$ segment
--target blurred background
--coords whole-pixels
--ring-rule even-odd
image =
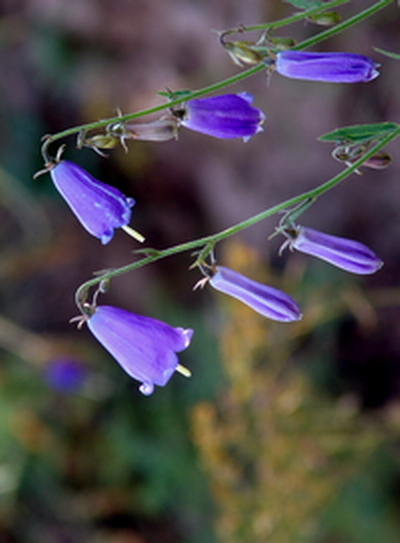
[[[176,374],[166,387],[146,398],[88,332],[68,322],[77,314],[73,292],[96,271],[132,262],[137,245],[120,230],[106,247],[83,231],[46,176],[31,178],[43,165],[40,153],[41,137],[76,125],[160,104],[159,91],[201,88],[239,71],[218,43],[217,30],[274,20],[292,14],[292,6],[280,0],[68,0],[2,0],[0,7],[0,297],[0,543],[12,543],[237,543],[397,543],[400,539],[400,232],[400,159],[397,140],[388,147],[394,162],[384,171],[363,170],[326,195],[303,215],[302,224],[366,243],[386,262],[383,270],[371,277],[354,277],[304,255],[276,253],[283,239],[268,240],[279,218],[273,217],[216,248],[218,262],[291,293],[303,308],[304,320],[292,325],[270,323],[237,302],[208,291],[191,291],[200,274],[190,268],[192,256],[185,253],[115,279],[101,302],[196,330],[191,346],[179,358],[194,374],[189,381]],[[220,230],[329,179],[343,168],[331,158],[331,144],[317,142],[317,137],[343,125],[399,120],[399,63],[375,52],[373,47],[400,52],[399,11],[394,4],[362,24],[322,44],[319,49],[363,53],[382,63],[381,76],[369,84],[335,85],[296,81],[260,74],[229,88],[227,92],[252,92],[255,105],[266,113],[265,130],[248,141],[220,141],[182,129],[178,141],[129,144],[129,153],[117,148],[102,158],[89,149],[77,150],[75,139],[69,138],[64,156],[136,199],[132,225],[146,236],[148,246],[163,248]],[[301,40],[322,29],[314,24],[301,22],[278,33]],[[366,7],[364,1],[354,1],[339,10],[346,17]]]

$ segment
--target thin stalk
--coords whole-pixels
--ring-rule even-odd
[[[301,42],[292,48],[294,50],[305,49],[338,34],[371,16],[380,10],[393,3],[393,0],[380,0],[379,2],[344,21],[336,25],[321,32],[315,36],[313,36],[308,39]]]
[[[182,103],[182,97],[180,97],[157,106],[132,113],[84,124],[67,129],[52,135],[44,136],[43,153],[47,157],[47,148],[51,143],[63,138],[82,132],[86,132],[99,129],[116,122],[127,122],[140,117],[157,113],[178,105]],[[295,50],[304,49],[329,38],[343,31],[360,22],[390,4],[393,0],[380,0],[379,2],[356,15],[310,38],[299,43],[292,48]],[[265,69],[264,63],[259,64],[228,78],[221,81],[191,92],[185,98],[185,100],[191,100],[222,89],[245,79]],[[257,25],[245,28],[246,31],[263,29],[268,28],[276,28],[296,21],[308,16],[338,5],[347,2],[347,0],[336,0],[326,4],[321,8],[301,12],[301,16],[297,14],[291,17],[263,25]]]
[[[128,114],[80,125],[62,131],[53,135],[48,135],[44,137],[44,145],[48,145],[57,140],[82,132],[87,132],[104,127],[112,123],[119,122],[127,122],[139,117],[150,115],[181,104],[183,100],[181,97],[153,107]],[[265,64],[260,64],[240,73],[208,86],[189,93],[185,100],[198,98],[199,97],[216,91],[240,81],[253,75],[265,69]]]
[[[311,190],[300,194],[281,203],[271,207],[233,226],[223,230],[218,233],[180,244],[163,250],[145,249],[139,252],[149,252],[148,256],[120,268],[108,271],[89,280],[81,285],[78,289],[75,296],[76,303],[82,313],[85,313],[84,305],[87,299],[89,289],[101,282],[126,273],[167,257],[183,252],[192,251],[201,247],[207,247],[212,248],[217,243],[252,226],[268,217],[288,209],[302,202],[309,200],[315,201],[318,197],[324,194],[336,186],[348,177],[367,160],[391,141],[400,135],[400,124],[399,126],[384,137],[374,146],[350,166],[326,182]]]
[[[283,19],[269,23],[265,23],[243,27],[243,30],[247,32],[252,31],[257,31],[261,30],[274,29],[289,25],[299,21],[305,18],[320,14],[328,10],[350,2],[350,0],[335,0],[326,3],[321,6],[313,8],[306,10],[302,10],[293,15]],[[238,30],[232,30],[232,33],[236,33]]]

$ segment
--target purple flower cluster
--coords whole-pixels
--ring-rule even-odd
[[[165,386],[176,370],[188,377],[191,372],[179,364],[177,354],[189,347],[194,330],[171,326],[152,318],[138,315],[112,306],[97,306],[95,302],[90,306],[86,303],[80,305],[83,315],[82,320],[102,346],[112,355],[128,375],[140,382],[140,391],[145,395],[150,395],[156,386]],[[180,127],[221,139],[241,138],[245,141],[262,130],[261,126],[266,118],[262,111],[252,105],[253,97],[246,92],[189,100],[179,109],[171,109],[170,115],[149,123],[137,124],[113,123],[108,126],[106,133],[89,137],[82,135],[77,146],[89,146],[96,150],[114,148],[118,142],[127,150],[126,140],[167,141],[176,137]],[[122,228],[141,242],[145,238],[129,227],[135,200],[124,195],[116,188],[100,182],[74,163],[57,158],[46,163],[53,183],[85,230],[105,244],[112,239],[115,229]],[[367,57],[351,53],[313,53],[288,50],[277,52],[273,67],[278,73],[289,78],[339,83],[370,82],[379,75],[376,63]],[[300,320],[302,316],[299,306],[289,295],[275,288],[256,282],[226,267],[199,263],[206,276],[199,284],[209,283],[214,289],[235,298],[266,318],[285,323]],[[369,248],[359,242],[330,235],[309,228],[292,225],[280,229],[287,239],[282,246],[317,257],[346,271],[357,274],[370,274],[379,270],[383,263]],[[80,386],[83,378],[82,368],[68,360],[61,360],[48,367],[47,377],[49,384],[56,389],[73,389]]]
[[[251,106],[252,96],[247,93],[230,94],[188,101],[183,111],[181,121],[176,118],[157,121],[146,124],[129,125],[129,129],[116,123],[111,126],[112,133],[107,137],[114,140],[118,136],[124,146],[127,138],[143,139],[151,141],[163,141],[175,137],[178,124],[195,131],[219,138],[242,138],[246,140],[261,130],[261,124],[265,118],[264,114],[258,109]],[[85,229],[106,244],[113,238],[115,228],[123,228],[141,242],[144,238],[128,226],[131,219],[131,209],[135,204],[135,200],[122,194],[118,189],[94,179],[90,174],[74,163],[64,160],[47,163],[55,187],[65,200],[74,214]],[[104,145],[108,148],[110,142],[102,143],[94,137],[82,141],[90,142],[97,149]]]

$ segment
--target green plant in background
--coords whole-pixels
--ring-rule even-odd
[[[224,320],[221,326],[220,353],[227,381],[214,402],[199,402],[192,411],[194,440],[201,454],[202,462],[218,512],[216,524],[217,540],[222,543],[251,542],[295,543],[323,541],[324,530],[318,521],[323,510],[328,518],[325,528],[327,534],[340,533],[344,541],[359,541],[354,536],[360,531],[346,501],[340,497],[341,489],[353,479],[355,490],[366,483],[365,475],[372,458],[399,433],[399,421],[395,411],[388,418],[375,418],[361,413],[355,396],[349,394],[336,399],[327,397],[306,372],[314,358],[316,364],[332,364],[332,341],[323,354],[318,350],[320,343],[302,346],[302,339],[313,334],[324,323],[334,334],[335,324],[352,313],[355,306],[366,306],[366,296],[358,292],[358,304],[349,304],[348,285],[336,286],[338,293],[336,303],[329,302],[332,282],[322,288],[314,284],[311,277],[300,278],[300,268],[285,278],[286,285],[295,289],[299,281],[311,282],[303,287],[313,293],[305,301],[305,319],[289,328],[280,324],[268,325],[248,309],[234,301],[224,306]],[[379,533],[385,533],[385,541],[394,543],[398,537],[395,520],[377,498],[376,511],[368,513],[360,506],[360,514],[370,514],[370,533],[362,529],[362,541],[374,542]],[[231,243],[225,256],[229,263],[242,271],[256,276],[265,274],[257,253],[242,244]],[[393,467],[390,462],[380,468],[387,479]],[[333,517],[329,515],[329,507],[332,502]],[[374,498],[365,494],[366,502]],[[339,516],[347,517],[344,524]],[[370,476],[370,484],[376,484]]]

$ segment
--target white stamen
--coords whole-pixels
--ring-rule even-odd
[[[129,226],[127,225],[123,225],[121,228],[129,235],[141,243],[142,243],[145,241],[145,237],[141,234]]]
[[[176,371],[182,375],[188,378],[192,375],[190,370],[189,369],[185,367],[180,364],[178,364],[176,368]]]

